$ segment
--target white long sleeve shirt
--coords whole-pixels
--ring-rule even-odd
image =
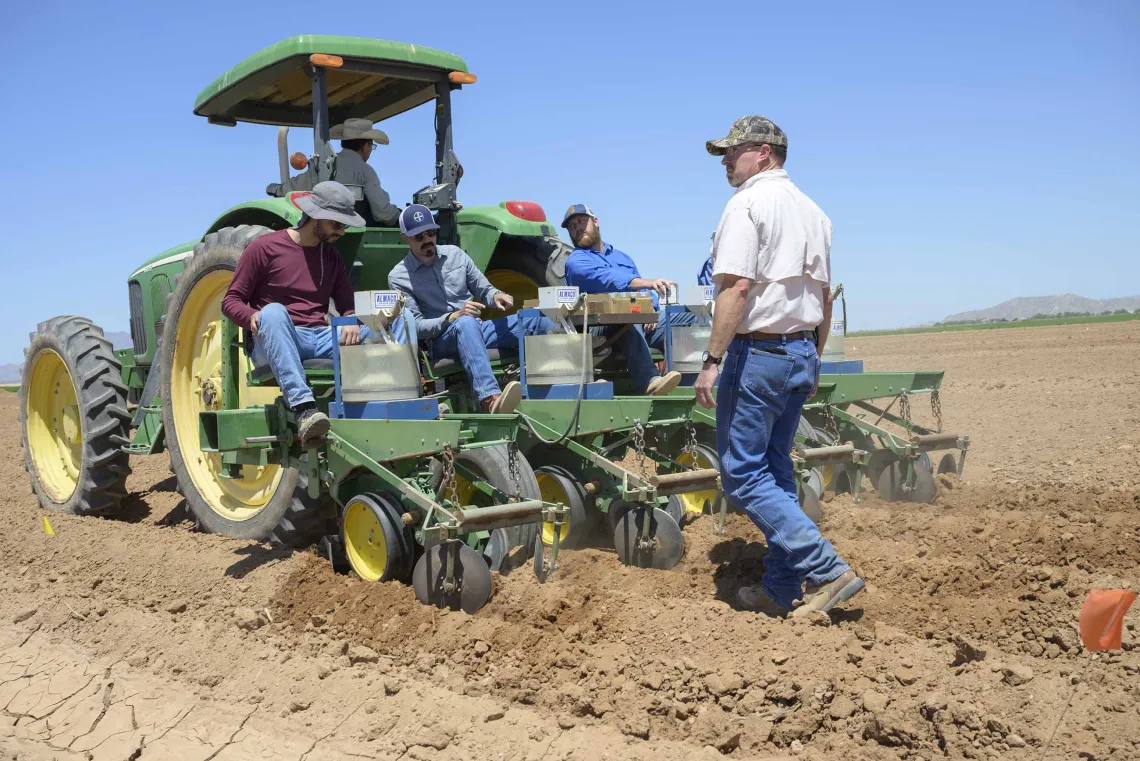
[[[744,315],[735,332],[740,333],[756,331],[785,334],[814,329],[823,321],[823,290],[830,282],[831,221],[818,206],[791,182],[786,171],[780,168],[759,173],[741,185],[726,206],[715,233],[712,254],[712,272],[719,291],[721,275],[735,275],[752,280]]]

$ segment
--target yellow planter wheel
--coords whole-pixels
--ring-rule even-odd
[[[130,471],[128,457],[121,447],[129,443],[130,416],[126,402],[126,388],[121,379],[121,366],[101,328],[83,317],[57,317],[39,324],[26,352],[20,396],[25,466],[41,507],[71,514],[111,514],[117,510],[126,494],[125,480]]]
[[[559,539],[560,547],[569,547],[582,546],[598,516],[588,508],[586,494],[580,483],[570,471],[556,465],[546,465],[538,468],[535,473],[542,499],[547,502],[560,503],[569,508],[563,524],[559,528]],[[553,523],[543,522],[541,529],[541,539],[546,546],[552,546],[556,527]]]
[[[718,509],[720,492],[717,488],[683,493],[676,495],[681,501],[687,519],[691,520],[702,514],[713,513]],[[683,452],[675,459],[680,464],[701,469],[706,468],[713,468],[719,470],[719,459],[714,449],[704,445],[697,445],[692,452]]]
[[[411,573],[414,550],[410,533],[402,523],[398,500],[386,494],[366,493],[352,498],[345,506],[342,516],[342,535],[346,554],[350,565],[356,574],[367,581],[405,580]]]
[[[165,321],[161,355],[163,421],[173,469],[197,523],[203,530],[236,538],[273,541],[293,546],[305,545],[329,530],[336,517],[328,497],[312,500],[307,496],[307,475],[295,467],[242,465],[239,478],[226,478],[220,455],[201,451],[199,436],[199,413],[221,408],[223,350],[221,301],[232,280],[234,268],[246,244],[270,230],[256,226],[241,226],[212,233],[196,246],[170,298]],[[251,387],[246,382],[244,351],[239,350],[238,406],[274,403],[279,389]]]

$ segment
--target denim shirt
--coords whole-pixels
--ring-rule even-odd
[[[601,253],[594,249],[575,249],[568,258],[565,267],[565,278],[567,285],[576,286],[584,293],[609,293],[631,291],[630,284],[633,279],[642,277],[636,264],[631,257],[607,243],[603,243],[604,249]],[[655,308],[658,302],[655,292],[653,297]]]
[[[488,305],[499,290],[494,288],[466,253],[458,246],[438,244],[436,255],[430,264],[424,264],[410,252],[388,275],[389,287],[399,290],[406,295],[406,307],[414,318],[418,338],[429,339],[439,336],[447,326],[447,316],[462,307],[465,302],[473,299]]]

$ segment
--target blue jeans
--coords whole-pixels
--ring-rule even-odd
[[[465,316],[447,324],[443,332],[431,341],[431,356],[433,362],[443,359],[457,359],[466,371],[477,399],[481,401],[501,392],[494,375],[487,354],[488,349],[518,350],[518,336],[516,332],[520,319],[517,313],[502,318],[486,321],[470,316]],[[529,318],[523,324],[525,335],[537,335],[558,331],[555,323],[540,314]]]
[[[334,343],[331,327],[294,327],[285,306],[273,302],[260,310],[257,334],[254,339],[253,363],[258,366],[268,364],[281,389],[287,405],[294,409],[300,404],[314,401],[314,396],[305,378],[302,361],[312,359],[332,359]],[[405,343],[404,317],[400,316],[389,329],[401,343]],[[361,325],[360,336],[362,341],[375,336],[368,327]],[[415,342],[414,323],[408,322],[413,342]]]
[[[815,382],[819,365],[814,343],[800,338],[786,338],[777,340],[733,339],[725,358],[717,393],[717,445],[725,493],[737,508],[745,511],[765,536],[768,546],[762,583],[768,595],[775,603],[790,609],[794,601],[802,597],[801,584],[825,584],[850,569],[799,506],[791,452],[801,412]]]
[[[662,313],[661,318],[652,331],[647,334],[647,342],[650,348],[663,352],[665,347],[665,330],[666,314]],[[668,313],[668,323],[674,327],[690,326],[696,323],[698,319],[697,314],[686,310],[682,310]]]

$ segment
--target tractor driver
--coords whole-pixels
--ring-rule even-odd
[[[270,366],[288,406],[297,414],[298,431],[303,445],[329,432],[329,418],[317,409],[314,396],[306,381],[302,360],[332,358],[333,348],[332,330],[327,321],[330,297],[342,317],[354,314],[354,295],[341,257],[333,244],[344,235],[347,226],[361,226],[365,222],[354,210],[354,195],[343,185],[332,180],[317,184],[308,197],[298,196],[295,201],[304,214],[296,227],[264,234],[248,243],[240,256],[232,281],[222,301],[222,313],[254,337],[253,363]],[[355,345],[373,335],[366,326],[341,327],[338,340],[341,345]],[[402,343],[406,337],[402,316],[392,324],[392,331]]]
[[[486,413],[511,413],[521,400],[522,389],[518,382],[511,381],[500,391],[486,351],[493,348],[517,350],[519,315],[515,314],[485,322],[478,317],[486,305],[492,303],[499,309],[509,309],[515,303],[510,295],[492,286],[468,255],[458,246],[437,244],[438,227],[426,205],[413,204],[401,211],[399,221],[402,237],[411,250],[388,275],[389,286],[405,293],[407,307],[414,320],[418,339],[426,342],[432,362],[447,359],[458,360],[466,371],[476,396]],[[549,319],[540,315],[523,323],[526,334],[535,335],[557,331],[557,326]]]
[[[363,199],[356,204],[356,210],[365,220],[363,224],[369,227],[395,227],[401,209],[391,203],[388,193],[381,187],[377,172],[367,163],[375,145],[389,145],[389,139],[383,131],[376,129],[370,120],[359,118],[351,118],[331,130],[331,137],[340,138],[342,149],[337,156],[333,177],[338,182],[363,188]]]
[[[565,267],[565,277],[567,285],[576,286],[584,293],[607,293],[646,290],[652,292],[655,308],[659,305],[658,297],[666,295],[672,282],[667,279],[644,279],[632,258],[602,240],[597,217],[588,206],[576,204],[567,209],[561,226],[567,230],[575,249],[568,258]],[[638,326],[629,326],[617,340],[617,346],[629,363],[631,374],[638,392],[653,395],[665,395],[677,387],[681,379],[680,373],[672,371],[661,377],[650,353],[651,346],[660,350],[664,345],[664,329],[660,322],[643,330]],[[689,325],[695,322],[696,316],[688,312],[676,312],[669,317],[672,325]],[[611,326],[602,330],[605,335],[612,335],[626,326]]]

